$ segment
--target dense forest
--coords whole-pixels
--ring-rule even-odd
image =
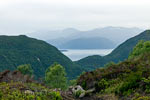
[[[47,68],[55,62],[56,62],[64,66],[66,70],[67,74],[67,75],[70,79],[74,78],[79,75],[82,71],[82,70],[79,66],[75,64],[67,57],[61,53],[58,49],[51,45],[43,41],[32,38],[22,35],[18,36],[0,36],[0,71],[7,70],[5,69],[13,70],[17,68],[17,66],[24,64],[30,64],[34,71],[34,75],[37,77],[43,77]]]

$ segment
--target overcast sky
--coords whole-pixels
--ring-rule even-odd
[[[51,29],[49,30],[61,29],[71,27],[76,28],[82,30],[88,30],[94,28],[109,26],[116,26],[131,27],[150,28],[150,0],[0,0],[0,33],[11,34],[16,34],[34,31],[38,30]]]

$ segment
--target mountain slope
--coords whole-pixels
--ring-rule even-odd
[[[103,66],[107,63],[113,61],[113,62],[117,62],[125,60],[128,56],[130,52],[131,52],[133,48],[138,42],[138,41],[143,40],[148,41],[146,40],[150,40],[150,30],[146,30],[148,31],[145,31],[138,35],[134,37],[129,39],[120,45],[114,50],[110,54],[103,57],[99,56],[90,56],[82,59],[76,62],[78,64],[85,67],[85,68],[87,67],[91,67],[91,68],[96,66],[97,67]]]
[[[93,37],[93,36],[96,37],[103,37],[113,41],[114,42],[118,45],[125,41],[126,40],[142,32],[144,30],[142,30],[138,28],[130,28],[120,27],[116,27],[108,26],[110,27],[99,28],[89,31],[85,32],[85,34],[83,34],[84,36]]]
[[[57,62],[63,66],[65,67],[68,77],[72,78],[80,74],[81,72],[80,68],[76,65],[67,57],[61,53],[58,49],[51,45],[43,41],[27,37],[28,36],[21,35],[19,36],[0,36],[0,71],[7,69],[13,70],[16,69],[17,66],[23,64],[31,64],[32,67],[34,71],[34,73],[37,77],[41,77],[44,76],[45,72],[45,71],[47,68],[48,67],[55,62]]]
[[[97,37],[92,37],[90,38],[79,38],[71,40],[62,44],[58,46],[58,48],[63,49],[111,49],[115,47],[116,46],[113,42],[113,41],[110,40],[105,38]]]
[[[108,66],[103,68],[99,68],[93,71],[87,72],[83,74],[78,78],[77,83],[77,84],[82,86],[85,90],[89,90],[94,89],[95,91],[90,96],[90,97],[94,96],[100,98],[100,99],[101,100],[150,100],[150,94],[149,96],[150,90],[150,85],[149,87],[150,81],[150,41],[146,41],[148,42],[139,42],[136,46],[132,53],[130,54],[129,59],[126,60],[117,64],[112,64]],[[94,100],[99,100],[99,99],[91,99]]]

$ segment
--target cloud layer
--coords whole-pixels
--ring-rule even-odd
[[[0,0],[0,32],[10,34],[16,34],[45,29],[51,29],[49,30],[60,29],[69,27],[73,27],[81,29],[86,30],[98,27],[111,26],[117,26],[134,27],[149,28],[150,24],[150,1],[148,0]]]

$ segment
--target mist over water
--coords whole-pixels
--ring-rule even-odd
[[[105,56],[106,55],[112,52],[113,49],[86,49],[82,50],[78,49],[65,49],[67,50],[62,50],[62,53],[68,57],[73,61],[76,61],[88,56],[95,55]]]

